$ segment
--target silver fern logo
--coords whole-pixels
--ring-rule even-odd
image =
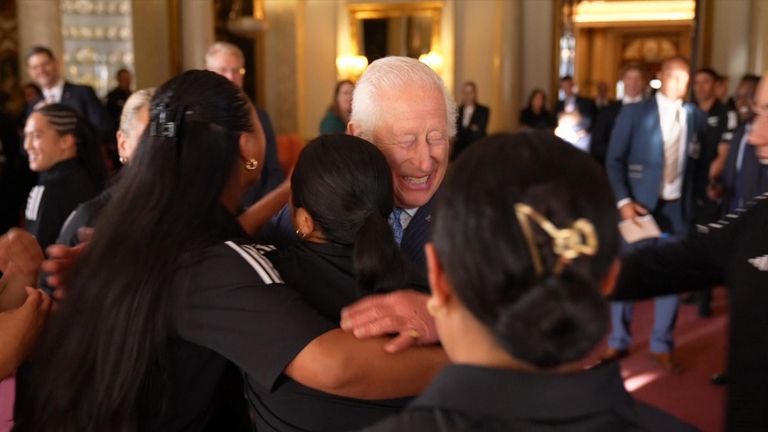
[[[768,271],[768,255],[763,255],[763,256],[752,258],[747,261],[751,264],[760,271]]]

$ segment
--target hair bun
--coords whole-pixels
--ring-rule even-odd
[[[605,301],[595,287],[586,286],[584,281],[567,276],[549,277],[540,281],[534,285],[515,301],[499,308],[496,320],[492,328],[501,345],[510,353],[517,358],[540,367],[553,367],[579,359],[585,356],[603,336],[607,330],[608,320],[608,313]]]

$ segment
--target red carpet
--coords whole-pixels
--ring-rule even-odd
[[[714,294],[713,317],[705,319],[698,318],[695,306],[681,305],[675,334],[677,343],[677,356],[685,370],[680,376],[662,372],[649,357],[648,340],[653,317],[653,310],[651,301],[637,303],[633,325],[635,339],[630,356],[621,362],[627,388],[639,399],[665,410],[705,431],[719,431],[723,429],[724,399],[724,389],[710,384],[708,379],[712,373],[722,371],[725,363],[727,307],[727,296],[724,289],[717,289]],[[13,381],[9,379],[0,383],[0,432],[10,431]],[[594,352],[599,353],[605,348],[601,346]]]

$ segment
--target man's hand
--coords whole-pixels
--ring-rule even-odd
[[[27,297],[23,305],[17,309],[0,314],[0,379],[9,375],[26,357],[33,347],[44,325],[47,316],[51,308],[51,298],[41,291],[33,288],[26,287]]]
[[[638,217],[647,215],[648,213],[647,209],[646,209],[634,201],[630,201],[620,207],[619,211],[621,216],[623,220],[632,220],[636,224],[640,225],[637,221]]]
[[[341,319],[341,328],[347,332],[351,332],[358,338],[366,338],[394,334],[398,335],[384,347],[387,352],[396,352],[417,344],[423,345],[435,343],[439,340],[435,327],[433,318],[429,315],[426,305],[429,296],[412,290],[401,290],[390,293],[371,295],[342,310]]]

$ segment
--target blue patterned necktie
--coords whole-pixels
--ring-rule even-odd
[[[403,210],[399,208],[395,208],[388,218],[389,223],[392,228],[394,236],[395,241],[399,247],[402,241],[403,233],[403,228],[401,220],[401,215]]]

